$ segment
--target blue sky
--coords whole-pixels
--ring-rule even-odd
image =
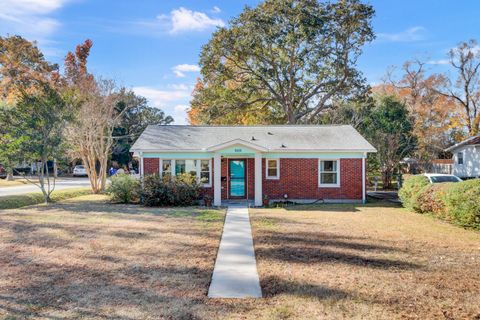
[[[245,5],[255,6],[258,1],[179,1],[65,0],[0,0],[0,36],[19,34],[30,40],[36,40],[48,59],[61,64],[66,53],[89,37],[94,42],[89,63],[91,71],[98,75],[116,80],[119,84],[130,88],[149,99],[151,105],[160,108],[175,118],[177,124],[185,124],[185,113],[198,72],[198,58],[202,45],[206,43],[217,26],[227,25],[230,18],[239,14]],[[373,24],[378,39],[365,47],[358,65],[371,84],[379,83],[388,66],[400,66],[407,60],[417,56],[431,62],[428,66],[431,71],[446,71],[449,67],[445,65],[446,53],[460,41],[474,38],[480,40],[480,24],[477,17],[480,12],[480,1],[472,0],[405,0],[399,1],[371,0],[376,12]]]

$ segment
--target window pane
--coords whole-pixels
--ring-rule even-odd
[[[209,172],[202,172],[200,173],[201,181],[202,183],[206,184],[210,184],[210,177]]]
[[[276,168],[277,166],[277,161],[275,160],[268,160],[268,168]]]
[[[458,164],[463,164],[463,153],[461,152],[457,154],[457,158],[458,160],[457,159]]]
[[[197,160],[185,160],[185,172],[193,176],[196,176],[197,172],[196,166]]]
[[[165,174],[165,172],[170,172],[171,170],[171,160],[163,160],[162,163],[162,170]]]
[[[327,172],[335,172],[336,170],[336,161],[322,161],[322,171]]]
[[[335,173],[321,173],[321,184],[337,184],[337,174]]]
[[[271,169],[273,168],[269,168],[267,172],[268,176],[271,177],[276,177],[277,175],[277,169],[275,168]]]
[[[210,161],[208,160],[201,160],[201,171],[207,171],[211,170],[209,169],[209,165]]]
[[[185,173],[185,160],[176,160],[175,163],[175,171],[176,175],[179,175]]]

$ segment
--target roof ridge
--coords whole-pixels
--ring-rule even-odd
[[[352,125],[348,124],[320,124],[322,125],[314,124],[289,124],[259,125],[189,125],[169,124],[153,124],[148,126],[167,127],[197,127],[201,128],[204,127],[209,128],[218,127],[222,128],[229,127],[331,127],[348,126],[353,127]]]

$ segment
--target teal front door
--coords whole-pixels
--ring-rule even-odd
[[[231,159],[229,162],[230,182],[230,197],[234,197],[241,198],[245,197],[246,193],[245,190],[245,160],[235,160]]]

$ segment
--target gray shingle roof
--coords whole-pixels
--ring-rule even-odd
[[[260,126],[191,126],[169,125],[149,125],[131,148],[131,152],[182,151],[204,151],[215,146],[237,140],[241,140],[272,152],[291,151],[347,151],[376,152],[375,148],[366,140],[350,125],[330,125],[326,126],[314,125],[282,125]]]
[[[462,146],[467,145],[475,145],[480,144],[480,135],[476,135],[468,138],[444,150],[448,152],[452,152],[456,149]]]

